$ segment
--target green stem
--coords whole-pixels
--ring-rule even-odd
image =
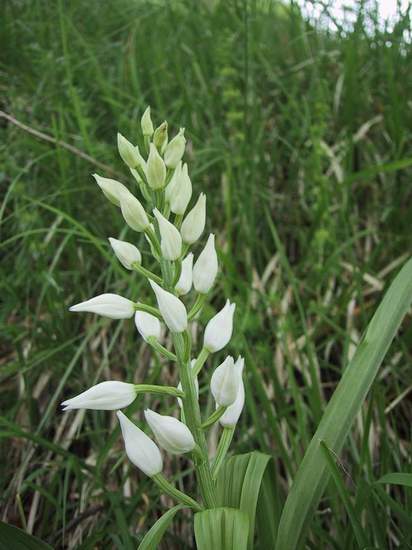
[[[154,281],[160,285],[162,284],[162,279],[158,276],[153,273],[142,266],[138,262],[134,262],[132,265],[133,269],[141,274],[145,277],[150,279]]]
[[[179,229],[180,229],[183,219],[183,215],[177,214],[175,217],[174,221],[174,225]]]
[[[148,226],[145,230],[145,234],[146,234],[154,250],[159,258],[161,258],[161,250],[159,241],[151,227]]]
[[[196,298],[195,302],[188,314],[188,319],[191,320],[196,316],[203,307],[204,304],[206,299],[206,295],[204,294],[198,294]]]
[[[138,302],[134,304],[134,307],[136,311],[143,311],[151,314],[156,317],[160,320],[162,321],[163,319],[158,309],[152,306]]]
[[[143,393],[162,394],[171,395],[169,396],[184,398],[184,393],[176,388],[172,386],[164,386],[145,384],[135,384],[135,390],[137,394]]]
[[[192,370],[193,376],[195,378],[197,377],[201,370],[208,357],[210,352],[205,348],[202,348],[202,349],[199,355],[196,360]]]
[[[170,360],[175,362],[177,361],[177,357],[174,353],[170,351],[158,342],[158,340],[153,336],[149,336],[146,341],[158,352]]]
[[[174,262],[174,272],[173,283],[173,287],[175,287],[180,278],[182,266],[182,261],[180,258]]]
[[[224,406],[219,406],[208,418],[202,425],[202,429],[206,429],[211,426],[217,421],[219,420],[226,410],[228,408]]]
[[[178,501],[192,508],[198,512],[203,510],[200,504],[193,499],[189,496],[179,490],[173,485],[160,473],[155,475],[151,478],[159,487],[163,492],[171,496]]]
[[[220,438],[215,458],[213,462],[212,469],[212,476],[215,480],[222,464],[225,458],[233,437],[235,427],[225,427]]]
[[[182,400],[185,421],[193,436],[200,450],[200,456],[193,456],[193,459],[198,482],[204,503],[207,508],[212,508],[216,507],[216,491],[212,477],[208,458],[208,454],[205,435],[202,429],[200,411],[194,381],[193,371],[190,364],[190,337],[187,333],[185,338],[181,333],[173,333],[173,340],[176,353],[178,360],[180,379],[185,396]]]

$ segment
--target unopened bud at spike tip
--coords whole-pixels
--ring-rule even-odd
[[[151,110],[149,105],[144,112],[141,118],[141,127],[143,135],[150,138],[153,134],[154,130],[153,124],[151,118]]]
[[[160,153],[163,153],[167,145],[168,141],[168,125],[166,121],[164,121],[154,132],[153,138],[153,142],[155,146]]]
[[[155,443],[141,430],[120,411],[118,411],[117,416],[119,420],[124,441],[126,453],[130,461],[147,475],[151,477],[160,473],[163,468],[163,460],[159,449]]]
[[[152,430],[159,445],[171,454],[181,454],[189,452],[193,450],[195,446],[195,442],[192,434],[189,429],[185,424],[173,417],[159,414],[147,408],[144,413],[147,422]]]
[[[205,247],[199,256],[193,268],[193,285],[197,292],[204,294],[208,293],[214,284],[218,270],[218,261],[215,246],[215,236],[210,233],[207,243]]]
[[[137,247],[132,244],[131,243],[113,238],[109,238],[110,244],[116,256],[120,262],[126,269],[131,270],[133,269],[133,263],[141,264],[141,254]]]
[[[119,132],[117,135],[117,140],[119,153],[122,159],[129,168],[134,169],[138,167],[141,163],[141,156],[138,150],[138,147],[134,145],[130,142],[122,135]]]

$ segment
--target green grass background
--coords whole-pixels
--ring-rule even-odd
[[[0,115],[1,328],[0,507],[2,520],[26,529],[58,548],[135,548],[150,525],[171,505],[125,458],[114,415],[95,411],[61,414],[59,402],[106,378],[176,384],[175,370],[161,366],[138,337],[132,323],[68,314],[68,306],[101,292],[116,292],[134,299],[153,300],[140,276],[130,276],[114,261],[106,238],[137,236],[126,229],[119,213],[101,194],[90,175],[95,171],[133,185],[115,150],[116,130],[137,142],[141,114],[149,103],[156,123],[168,120],[172,132],[184,125],[189,142],[187,154],[195,191],[208,193],[208,230],[217,233],[222,271],[203,320],[228,296],[237,303],[236,332],[228,350],[245,355],[247,403],[232,446],[237,453],[258,449],[273,455],[271,500],[274,530],[289,486],[323,410],[384,291],[410,252],[412,208],[412,57],[409,13],[403,14],[390,32],[378,22],[374,8],[359,5],[355,24],[344,28],[315,26],[306,22],[295,4],[286,8],[272,1],[207,1],[71,0],[2,3],[0,39],[1,109],[28,129]],[[338,462],[347,492],[372,548],[412,548],[412,489],[374,485],[375,480],[392,471],[411,472],[411,323],[407,319],[383,366]],[[331,484],[312,523],[306,548],[358,549],[353,529],[336,490]],[[182,512],[165,539],[164,548],[191,548],[191,516]],[[189,461],[179,458],[166,460],[166,474],[182,488],[195,492]],[[167,412],[174,402],[151,400],[151,406]],[[39,132],[77,149],[71,150],[32,133]],[[146,401],[141,399],[134,408],[139,412]],[[206,393],[201,402],[212,408]],[[208,374],[220,357],[210,362]],[[264,548],[261,537],[255,547]]]

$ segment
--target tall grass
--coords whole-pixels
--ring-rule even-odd
[[[234,349],[245,354],[247,365],[247,408],[235,442],[237,452],[258,448],[273,455],[270,501],[275,527],[288,489],[324,409],[384,291],[410,252],[411,189],[412,63],[408,13],[388,32],[361,11],[353,27],[334,31],[307,24],[296,7],[256,1],[203,2],[186,0],[180,2],[41,0],[35,3],[9,2],[3,5],[0,53],[2,110],[33,130],[70,145],[91,157],[91,161],[1,118],[1,318],[1,501],[2,518],[50,542],[55,548],[134,548],[154,519],[171,502],[156,499],[146,479],[125,464],[114,419],[95,411],[70,417],[60,413],[58,402],[109,376],[125,380],[156,380],[161,366],[152,359],[131,325],[70,316],[66,307],[103,290],[150,298],[138,277],[129,285],[110,254],[107,237],[127,234],[109,204],[104,204],[89,174],[95,171],[108,176],[95,163],[110,165],[124,183],[128,179],[115,150],[116,130],[133,139],[140,114],[148,103],[156,120],[186,127],[190,141],[189,158],[194,168],[193,183],[208,188],[210,223],[222,229],[219,246],[225,275],[219,282],[238,304]],[[337,463],[347,498],[342,498],[342,487],[331,483],[311,524],[307,548],[357,548],[357,528],[347,513],[349,501],[374,548],[410,548],[411,490],[374,484],[389,471],[411,472],[411,326],[407,321],[390,351]],[[193,542],[186,522],[182,521],[165,538],[165,548],[189,548]],[[176,482],[191,486],[190,464],[182,463],[185,474]],[[176,383],[174,371],[161,378]],[[178,471],[172,459],[168,466],[170,475]]]

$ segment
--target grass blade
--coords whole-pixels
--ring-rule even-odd
[[[326,461],[320,445],[321,439],[335,454],[341,450],[353,422],[367,394],[388,349],[412,301],[412,259],[410,259],[401,270],[391,285],[374,315],[360,344],[352,360],[346,369],[340,382],[326,409],[316,432],[311,441],[300,466],[284,507],[278,531],[277,549],[294,550],[304,538],[306,529],[313,513],[316,508],[329,479]]]

